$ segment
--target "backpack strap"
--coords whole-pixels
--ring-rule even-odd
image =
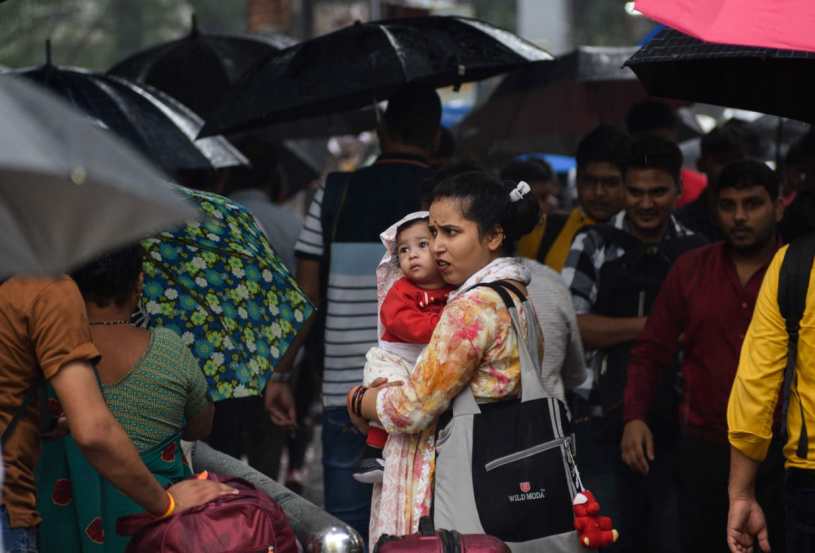
[[[540,263],[544,263],[544,261],[552,247],[567,223],[569,214],[551,213],[546,216],[544,233],[537,254],[537,258]]]
[[[810,276],[815,255],[815,233],[791,243],[784,257],[779,273],[778,300],[779,309],[785,321],[785,325],[789,340],[783,387],[782,422],[785,436],[789,430],[786,423],[790,396],[794,389],[797,394],[797,373],[796,368],[799,339],[800,322],[805,310]],[[799,405],[801,421],[801,430],[798,440],[796,455],[803,459],[807,458],[808,448],[808,436],[802,403],[799,395]]]
[[[42,396],[41,391],[42,386],[39,380],[27,388],[22,402],[14,412],[12,418],[7,426],[0,435],[0,445],[5,446],[6,442],[10,439],[13,434],[16,427],[25,414],[27,409],[38,396]],[[39,398],[42,402],[42,397]]]

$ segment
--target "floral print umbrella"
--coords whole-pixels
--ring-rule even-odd
[[[148,325],[170,328],[179,334],[198,360],[208,381],[210,393],[213,400],[261,395],[270,374],[314,310],[308,299],[272,248],[254,217],[243,207],[221,196],[180,188],[204,213],[203,220],[145,240],[143,311],[148,315]]]

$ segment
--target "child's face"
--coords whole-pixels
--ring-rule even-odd
[[[427,287],[437,287],[445,284],[438,271],[435,260],[431,251],[431,236],[427,222],[420,221],[399,232],[397,246],[399,266],[406,277],[418,286]]]

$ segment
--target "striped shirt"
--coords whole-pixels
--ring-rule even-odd
[[[352,174],[331,175],[315,195],[309,208],[303,229],[295,247],[296,257],[329,262],[326,293],[325,346],[323,388],[323,402],[328,407],[345,405],[345,395],[351,387],[361,382],[366,352],[377,343],[377,326],[378,310],[375,272],[385,250],[378,235],[405,214],[419,210],[422,186],[432,173],[422,161],[411,158],[381,156],[373,166],[361,169]],[[344,186],[349,186],[340,209],[333,205],[334,229],[324,229],[323,201],[329,196],[325,187]],[[330,198],[339,198],[343,195],[334,193]],[[324,244],[327,236],[330,243]]]
[[[625,254],[625,250],[619,245],[606,245],[603,237],[598,231],[589,227],[576,235],[573,242],[561,274],[572,295],[572,300],[577,314],[581,315],[590,313],[597,300],[598,293],[597,282],[600,271],[604,264],[616,260]],[[694,233],[682,225],[671,215],[664,239],[694,235]],[[625,218],[625,211],[621,211],[610,220],[608,224],[615,228],[626,231],[631,230]]]

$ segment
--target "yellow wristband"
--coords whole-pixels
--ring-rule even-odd
[[[174,498],[170,492],[166,492],[169,500],[169,504],[167,509],[164,514],[159,519],[164,519],[170,517],[174,512],[176,507],[176,503]]]

